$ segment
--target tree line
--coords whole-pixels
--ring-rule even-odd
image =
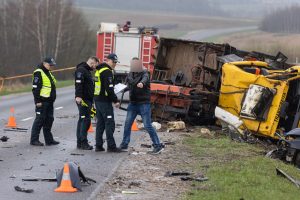
[[[18,0],[0,0],[0,76],[9,76],[27,73],[31,73],[36,65],[46,56],[51,56],[55,58],[59,66],[64,67],[69,66],[73,66],[77,63],[95,52],[96,43],[94,40],[95,34],[89,29],[89,25],[86,21],[83,15],[73,4],[72,0],[32,0],[28,1]]]
[[[286,33],[290,34],[295,33],[300,33],[300,14],[299,16],[300,11],[300,7],[299,5],[296,5],[282,9],[277,10],[265,16],[262,21],[260,27],[260,29],[267,32],[282,33]]]

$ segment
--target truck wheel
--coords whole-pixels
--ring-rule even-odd
[[[295,158],[295,164],[299,169],[300,167],[300,152],[297,152],[297,154]]]

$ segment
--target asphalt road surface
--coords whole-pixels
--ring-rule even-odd
[[[0,161],[0,179],[0,199],[9,199],[11,200],[18,199],[26,200],[41,199],[45,200],[50,199],[88,199],[93,193],[96,188],[100,188],[101,184],[111,175],[122,160],[126,157],[127,153],[121,153],[117,154],[104,152],[86,151],[76,149],[76,127],[78,116],[78,112],[77,107],[74,101],[74,91],[73,87],[58,89],[57,101],[55,103],[55,119],[53,129],[54,138],[62,143],[57,146],[34,147],[29,145],[30,134],[30,130],[35,116],[33,98],[31,93],[18,94],[0,97],[0,129],[0,137],[5,136],[10,137],[7,142],[0,142]],[[68,161],[78,163],[86,176],[94,179],[98,182],[89,186],[84,186],[83,191],[71,194],[57,193],[53,191],[56,187],[56,183],[42,182],[22,182],[22,178],[38,177],[43,178],[54,178],[57,170],[62,168],[64,163]],[[28,132],[16,132],[4,131],[5,125],[8,119],[10,107],[15,107],[15,115],[18,127],[23,128],[28,128]],[[115,108],[116,128],[115,137],[118,145],[120,143],[123,132],[122,128],[124,123],[126,112]],[[18,186],[35,190],[30,194],[15,191],[13,186]],[[88,135],[92,145],[95,144],[94,140],[95,132]],[[78,153],[84,155],[69,155],[72,153]],[[44,142],[42,133],[39,139]]]

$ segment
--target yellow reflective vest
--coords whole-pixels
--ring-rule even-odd
[[[100,95],[101,89],[101,79],[100,77],[102,72],[106,70],[111,70],[107,67],[103,67],[105,68],[101,68],[100,70],[96,70],[95,75],[95,80],[96,78],[95,85],[94,95]],[[105,91],[105,95],[107,96],[107,94]]]
[[[41,73],[42,81],[42,87],[40,92],[40,96],[42,97],[49,98],[51,94],[52,89],[51,85],[51,81],[42,69],[36,69],[33,74],[37,72],[40,72]],[[49,70],[49,73],[53,80],[55,86],[56,83],[56,79],[55,78]]]

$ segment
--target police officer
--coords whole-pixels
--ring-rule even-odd
[[[33,79],[32,90],[34,98],[36,115],[32,128],[30,144],[36,146],[43,146],[44,144],[39,141],[39,135],[42,128],[43,128],[44,137],[46,145],[56,145],[60,143],[54,140],[51,131],[54,119],[53,114],[54,110],[53,105],[56,98],[56,80],[50,71],[51,66],[55,66],[56,64],[54,59],[50,57],[44,59],[44,60],[33,73]]]
[[[83,62],[77,65],[77,68],[75,74],[75,99],[78,107],[79,113],[79,119],[77,125],[77,148],[84,150],[91,150],[94,148],[88,143],[87,136],[87,132],[91,123],[91,117],[90,117],[94,94],[94,81],[91,72],[99,63],[99,59],[96,57],[91,57],[85,62]]]
[[[112,53],[112,54],[108,55],[106,63],[103,63],[97,66],[95,76],[95,89],[94,93],[95,97],[94,97],[96,109],[97,122],[96,131],[96,147],[95,151],[106,151],[103,147],[103,137],[104,129],[106,132],[107,148],[107,152],[122,152],[116,145],[113,135],[115,130],[114,111],[112,106],[112,102],[117,109],[120,105],[116,95],[114,92],[114,82],[113,71],[115,67],[118,62],[118,58],[117,55]]]

